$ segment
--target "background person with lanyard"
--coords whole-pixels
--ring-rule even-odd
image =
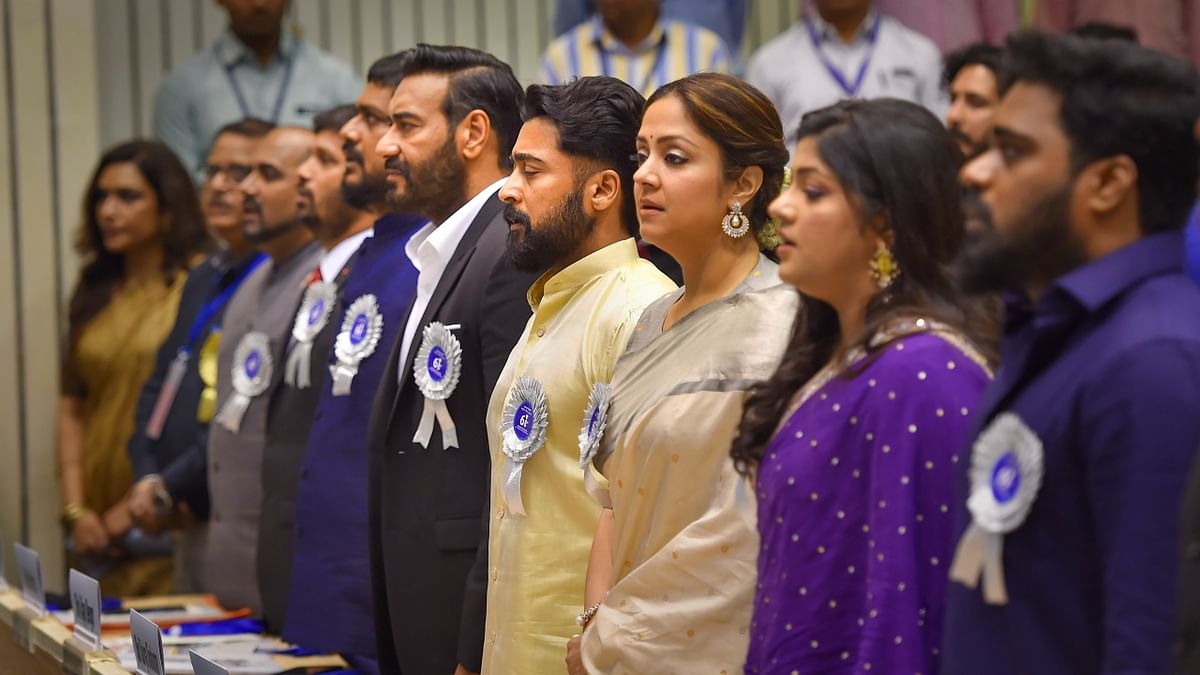
[[[283,19],[288,7],[288,0],[217,0],[229,12],[230,28],[206,49],[169,73],[157,90],[154,108],[154,134],[176,153],[201,185],[204,179],[204,161],[218,128],[242,118],[258,118],[282,125],[310,126],[315,113],[356,99],[361,87],[361,79],[350,65],[283,29]]]
[[[789,149],[795,145],[795,135],[804,113],[831,105],[844,98],[899,98],[923,105],[939,117],[944,117],[947,104],[941,85],[941,56],[935,44],[929,39],[876,10],[871,0],[813,0],[802,18],[789,29],[764,45],[753,55],[747,70],[747,79],[771,98],[780,114]]]
[[[264,259],[242,235],[242,195],[237,183],[249,173],[251,153],[258,140],[272,128],[262,120],[243,120],[224,127],[218,134],[208,158],[207,178],[202,191],[201,204],[208,229],[223,243],[223,248],[191,271],[183,289],[175,325],[158,353],[154,372],[143,387],[137,405],[135,430],[127,446],[136,481],[130,492],[129,509],[135,524],[154,534],[168,527],[176,531],[175,592],[200,592],[205,589],[201,565],[208,512],[207,461],[208,426],[215,408],[215,363],[225,305],[244,280]]]

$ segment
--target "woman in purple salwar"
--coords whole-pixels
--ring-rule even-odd
[[[793,184],[772,203],[770,213],[781,221],[780,277],[800,290],[803,303],[792,342],[777,372],[750,396],[732,453],[740,469],[756,481],[760,535],[759,574],[746,674],[865,673],[936,674],[944,593],[953,544],[954,465],[958,462],[972,412],[989,378],[986,360],[978,354],[966,327],[988,324],[955,289],[946,271],[963,238],[963,217],[957,197],[957,150],[939,122],[921,107],[895,100],[847,101],[804,116],[793,161]]]

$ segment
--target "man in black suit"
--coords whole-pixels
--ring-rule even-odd
[[[405,52],[404,74],[389,103],[390,129],[376,147],[387,168],[393,209],[419,213],[432,221],[410,238],[405,251],[419,272],[417,293],[375,402],[369,431],[372,576],[381,672],[409,675],[476,673],[481,667],[486,595],[486,535],[490,465],[485,419],[488,400],[506,360],[531,312],[525,295],[538,274],[520,273],[503,257],[509,228],[496,194],[511,169],[511,150],[521,126],[522,90],[510,67],[485,52],[466,48],[420,45]]]

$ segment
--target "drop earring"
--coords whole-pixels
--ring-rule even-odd
[[[742,207],[740,202],[734,201],[730,208],[730,212],[726,214],[722,221],[722,229],[727,236],[734,239],[738,239],[746,235],[750,229],[750,224],[749,220],[742,212]]]
[[[887,289],[901,273],[900,266],[891,251],[881,239],[877,245],[876,250],[869,264],[870,275],[875,281],[880,289]]]

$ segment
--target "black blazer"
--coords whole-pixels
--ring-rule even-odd
[[[531,313],[526,294],[537,276],[516,271],[504,258],[508,226],[502,217],[502,203],[495,197],[487,201],[467,230],[440,279],[406,355],[399,355],[402,334],[397,339],[372,410],[368,439],[370,458],[369,494],[371,567],[381,672],[414,675],[453,673],[458,662],[477,672],[481,668],[486,598],[486,548],[490,461],[485,421],[490,394]],[[457,428],[459,448],[443,449],[440,425],[435,427],[428,449],[412,442],[425,401],[412,377],[412,363],[421,341],[421,330],[432,321],[461,325],[454,333],[462,345],[462,376],[447,405]],[[472,572],[478,554],[482,562]]]
[[[1179,518],[1179,540],[1180,552],[1177,594],[1177,633],[1174,648],[1174,673],[1200,673],[1200,452],[1198,454],[1183,496]]]

